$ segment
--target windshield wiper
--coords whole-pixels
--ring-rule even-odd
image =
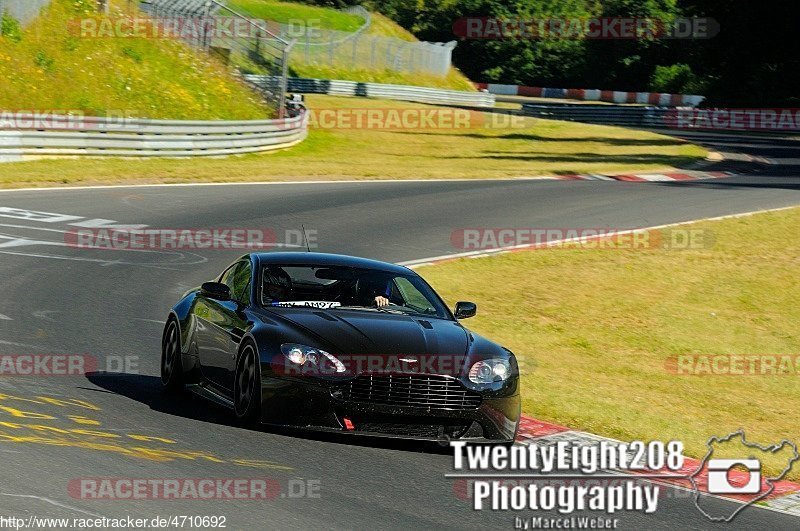
[[[383,307],[379,307],[375,310],[386,313],[404,315],[409,315],[405,312],[400,310],[391,309]]]

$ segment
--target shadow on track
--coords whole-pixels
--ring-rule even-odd
[[[96,372],[86,374],[87,380],[101,389],[87,387],[83,389],[98,392],[107,392],[126,397],[146,405],[155,411],[199,422],[227,426],[249,431],[264,432],[280,436],[340,444],[413,452],[421,452],[439,454],[451,454],[450,448],[443,443],[412,441],[382,437],[307,431],[302,429],[267,426],[247,427],[236,422],[232,412],[211,402],[205,400],[188,391],[175,395],[163,392],[160,377],[120,373],[104,373]]]

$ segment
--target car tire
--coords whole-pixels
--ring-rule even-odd
[[[184,387],[180,330],[177,322],[174,318],[170,318],[166,324],[162,340],[161,371],[161,380],[163,388],[168,392],[174,393],[182,391]]]
[[[261,409],[261,387],[260,364],[257,347],[249,340],[242,346],[237,360],[234,384],[234,409],[237,420],[244,424],[252,424],[260,417]]]

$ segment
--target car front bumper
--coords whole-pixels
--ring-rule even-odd
[[[445,442],[451,440],[506,443],[514,441],[519,423],[521,403],[517,376],[505,383],[502,389],[485,393],[469,392],[480,395],[479,404],[465,407],[442,407],[436,404],[418,405],[389,403],[379,400],[351,400],[343,390],[348,383],[292,378],[268,377],[262,379],[262,423],[267,424],[347,434]]]

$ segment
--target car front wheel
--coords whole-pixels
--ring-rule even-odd
[[[237,419],[244,423],[251,423],[259,417],[261,405],[261,389],[259,359],[255,346],[251,343],[247,343],[242,349],[237,363],[234,386],[234,399],[235,411]]]
[[[170,319],[166,325],[162,341],[161,372],[161,379],[163,387],[168,391],[173,392],[183,389],[183,370],[182,366],[180,336],[178,325],[174,319]]]

